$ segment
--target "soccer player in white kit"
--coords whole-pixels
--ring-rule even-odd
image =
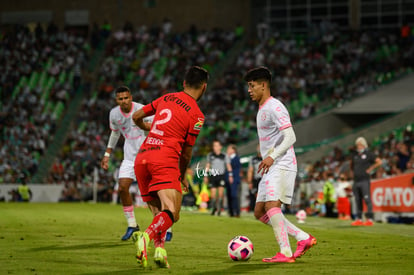
[[[123,211],[127,221],[128,225],[126,232],[122,238],[122,240],[127,240],[132,236],[133,232],[138,231],[139,227],[135,219],[133,202],[129,190],[131,185],[136,179],[134,168],[134,164],[135,158],[140,147],[146,136],[145,132],[134,124],[131,114],[145,106],[139,103],[133,102],[131,93],[128,87],[124,86],[120,86],[115,90],[117,106],[110,110],[109,121],[111,133],[105,153],[101,163],[101,167],[106,170],[108,169],[108,163],[112,150],[116,145],[121,134],[122,134],[125,139],[123,151],[124,157],[119,170],[118,182],[119,186],[118,190],[123,207]]]
[[[256,117],[261,156],[263,156],[263,160],[258,167],[263,176],[258,186],[258,193],[254,213],[255,217],[264,223],[270,225],[273,229],[275,237],[280,247],[280,251],[274,256],[270,258],[264,258],[262,262],[295,262],[296,258],[300,257],[317,242],[313,236],[303,231],[294,225],[284,217],[281,208],[283,204],[290,204],[292,199],[297,171],[297,166],[295,153],[293,147],[296,137],[292,127],[288,111],[284,105],[278,100],[270,95],[270,86],[272,77],[270,71],[264,67],[260,67],[248,71],[244,78],[248,85],[248,91],[252,100],[259,104],[259,110]],[[297,250],[292,255],[288,234],[297,239]]]

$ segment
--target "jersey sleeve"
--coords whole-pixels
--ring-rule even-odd
[[[201,130],[204,123],[204,116],[201,114],[195,116],[190,120],[189,127],[185,143],[188,145],[193,146]]]
[[[159,97],[159,98],[146,105],[142,108],[145,114],[149,116],[151,116],[155,114],[157,109],[158,104],[163,97]]]
[[[115,115],[113,110],[112,109],[109,115],[109,126],[111,130],[117,132],[115,131],[119,131],[118,125],[116,123]]]
[[[275,121],[276,125],[280,131],[281,131],[292,126],[287,108],[282,104],[275,104],[275,105],[273,108],[273,114],[275,117]]]

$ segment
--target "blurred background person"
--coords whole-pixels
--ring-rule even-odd
[[[336,189],[337,199],[337,203],[338,219],[345,220],[350,220],[351,218],[351,206],[350,199],[349,199],[352,195],[352,188],[351,184],[347,180],[346,176],[344,173],[340,173],[338,181],[338,185]]]
[[[228,201],[228,212],[231,217],[240,217],[240,200],[239,202],[240,190],[241,177],[240,175],[241,171],[241,167],[240,158],[237,153],[237,146],[231,143],[227,148],[227,156],[230,162],[231,169],[228,169],[227,175],[228,175],[226,183],[226,189]]]
[[[258,169],[259,165],[262,160],[262,156],[261,156],[259,144],[258,144],[256,148],[256,156],[255,156],[250,159],[247,174],[247,180],[249,187],[249,212],[253,212],[256,202],[257,192],[258,188],[258,184],[263,176],[259,172],[258,174]]]
[[[225,175],[226,171],[230,166],[228,158],[222,151],[222,145],[220,141],[216,140],[212,144],[212,152],[208,153],[207,158],[207,162],[205,170],[206,172],[204,179],[205,182],[208,182],[208,186],[210,190],[210,200],[211,216],[216,214],[221,215],[221,211],[223,207],[224,189],[226,184],[225,179]],[[233,179],[231,175],[231,182]]]
[[[368,145],[366,139],[363,137],[358,137],[355,142],[356,150],[351,162],[352,172],[354,181],[353,188],[353,193],[355,197],[356,207],[357,207],[356,220],[350,225],[355,226],[373,226],[373,214],[371,196],[371,187],[370,176],[373,171],[382,164],[381,159],[372,152],[368,150]],[[363,203],[361,202],[364,200],[367,207],[367,212],[365,213],[366,221],[362,222]]]

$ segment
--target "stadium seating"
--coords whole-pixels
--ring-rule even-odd
[[[50,33],[37,36],[24,27],[15,26],[15,30],[6,32],[0,41],[0,48],[2,49],[0,69],[2,76],[0,84],[2,111],[0,115],[2,132],[1,141],[1,156],[3,160],[0,169],[0,182],[14,183],[20,181],[23,176],[28,182],[37,170],[39,160],[52,140],[54,132],[65,111],[65,107],[74,91],[72,85],[75,66],[84,66],[87,56],[84,38],[65,32]]]
[[[62,164],[64,168],[63,175],[51,172],[49,182],[87,182],[93,168],[98,165],[106,146],[109,135],[109,110],[116,105],[113,91],[117,85],[127,85],[133,93],[134,100],[144,104],[148,103],[163,93],[181,89],[184,73],[189,66],[195,64],[210,68],[214,68],[219,61],[224,58],[226,53],[232,46],[235,39],[234,33],[218,30],[194,32],[172,33],[166,35],[155,29],[148,29],[144,26],[140,26],[133,32],[122,30],[115,31],[106,43],[105,54],[101,63],[97,69],[98,77],[95,90],[91,91],[82,103],[82,107],[70,135],[59,156],[57,162]],[[100,188],[112,189],[114,182],[114,173],[122,158],[122,138],[121,138],[111,158],[110,170],[106,171],[99,169]],[[73,163],[78,163],[77,167]]]

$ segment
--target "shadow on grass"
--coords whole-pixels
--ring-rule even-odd
[[[58,246],[54,245],[48,246],[39,247],[30,249],[32,251],[43,251],[62,250],[66,250],[64,251],[71,250],[79,250],[95,248],[110,248],[122,246],[131,245],[130,242],[96,242],[94,243],[89,243],[78,245],[70,245]]]
[[[108,272],[87,273],[81,273],[81,275],[114,275],[114,274],[119,275],[123,275],[138,274],[136,273],[143,274],[157,274],[153,272],[155,271],[150,269],[144,270],[145,269],[130,268],[132,269],[119,270]]]
[[[218,274],[243,274],[251,272],[257,273],[259,271],[264,271],[269,268],[274,266],[274,264],[265,264],[259,263],[261,264],[243,263],[238,263],[240,264],[236,264],[224,269],[211,271],[213,270],[196,272],[190,273],[196,275],[210,274],[214,273],[215,275]]]

